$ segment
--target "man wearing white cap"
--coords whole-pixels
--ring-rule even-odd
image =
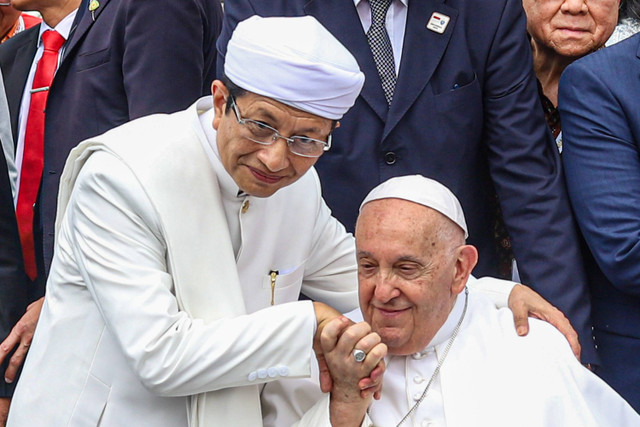
[[[78,145],[67,161],[60,191],[56,247],[43,310],[10,410],[8,426],[82,425],[91,426],[260,426],[260,386],[268,381],[309,375],[314,336],[326,320],[340,313],[321,303],[297,302],[300,292],[343,311],[357,307],[352,238],[332,216],[320,196],[320,186],[312,164],[331,144],[331,131],[360,91],[364,78],[354,58],[313,18],[254,18],[239,25],[230,44],[227,72],[230,87],[215,80],[211,97],[202,98],[187,110],[170,115],[153,115],[127,124]]]
[[[635,426],[640,425],[640,417],[615,391],[579,363],[560,333],[544,322],[532,320],[530,334],[523,338],[517,337],[511,323],[512,313],[507,309],[498,309],[482,295],[466,289],[475,279],[470,274],[478,259],[477,248],[464,243],[468,236],[466,223],[459,201],[445,186],[433,180],[416,175],[390,179],[372,190],[362,204],[356,228],[356,244],[361,312],[366,322],[350,326],[345,319],[334,319],[324,329],[320,338],[335,386],[331,395],[352,396],[351,404],[329,412],[328,395],[305,415],[304,421],[317,426],[329,425],[329,415],[333,426],[397,426]],[[368,334],[367,323],[389,349],[381,399],[372,403],[360,397],[357,381],[347,380],[362,367],[355,356],[378,350]]]

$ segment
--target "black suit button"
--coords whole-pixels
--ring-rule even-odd
[[[396,155],[394,152],[387,152],[386,154],[385,152],[384,158],[385,162],[389,165],[391,165],[395,164],[397,160],[397,156]]]

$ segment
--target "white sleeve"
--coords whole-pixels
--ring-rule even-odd
[[[221,319],[208,323],[180,311],[173,290],[172,275],[167,271],[166,248],[156,214],[143,189],[128,168],[112,155],[101,152],[92,155],[79,175],[67,211],[62,232],[70,243],[79,273],[104,321],[134,371],[144,385],[156,394],[169,396],[188,395],[225,388],[266,382],[285,377],[303,377],[309,375],[312,343],[316,321],[311,302],[296,302],[272,307],[247,315]],[[217,309],[213,300],[212,310]]]
[[[342,312],[348,312],[358,307],[357,274],[357,268],[355,252],[355,241],[351,233],[347,232],[343,225],[331,215],[331,211],[322,199],[316,215],[313,240],[314,244],[305,268],[305,276],[302,288],[303,293],[314,300],[323,302]],[[320,184],[314,170],[317,191],[320,195]]]

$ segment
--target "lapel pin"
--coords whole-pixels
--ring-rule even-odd
[[[91,13],[92,19],[95,23],[95,12],[99,7],[100,5],[98,1],[96,0],[91,0],[89,4],[89,10]]]
[[[449,16],[442,14],[438,12],[434,12],[426,26],[426,28],[439,34],[443,34],[450,20]]]

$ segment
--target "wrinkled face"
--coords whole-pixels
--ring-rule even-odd
[[[614,30],[618,17],[618,9],[620,0],[523,0],[523,4],[527,17],[527,23],[528,31],[536,43],[551,49],[560,55],[570,57],[580,57],[598,49],[603,46]]]
[[[21,12],[17,10],[11,6],[0,5],[0,39],[6,35],[11,29],[18,18]],[[0,3],[4,3],[8,2],[8,0],[0,0]]]
[[[400,199],[383,199],[370,202],[363,207],[356,226],[356,246],[357,254],[360,304],[364,318],[381,337],[391,354],[404,355],[423,350],[448,317],[456,296],[463,288],[456,288],[456,259],[452,245],[437,236],[443,221],[448,221],[439,213],[427,207]]]
[[[212,87],[214,97],[215,117],[213,126],[217,131],[217,141],[221,162],[242,191],[257,197],[268,197],[274,194],[277,190],[293,183],[306,173],[318,159],[299,156],[289,151],[286,141],[280,138],[271,145],[263,145],[252,141],[247,138],[250,134],[245,126],[239,124],[234,113],[226,110],[227,88],[219,81],[215,81]],[[236,99],[236,105],[243,118],[259,121],[278,130],[282,136],[305,136],[325,141],[332,130],[332,120],[301,111],[268,98],[248,92]]]

